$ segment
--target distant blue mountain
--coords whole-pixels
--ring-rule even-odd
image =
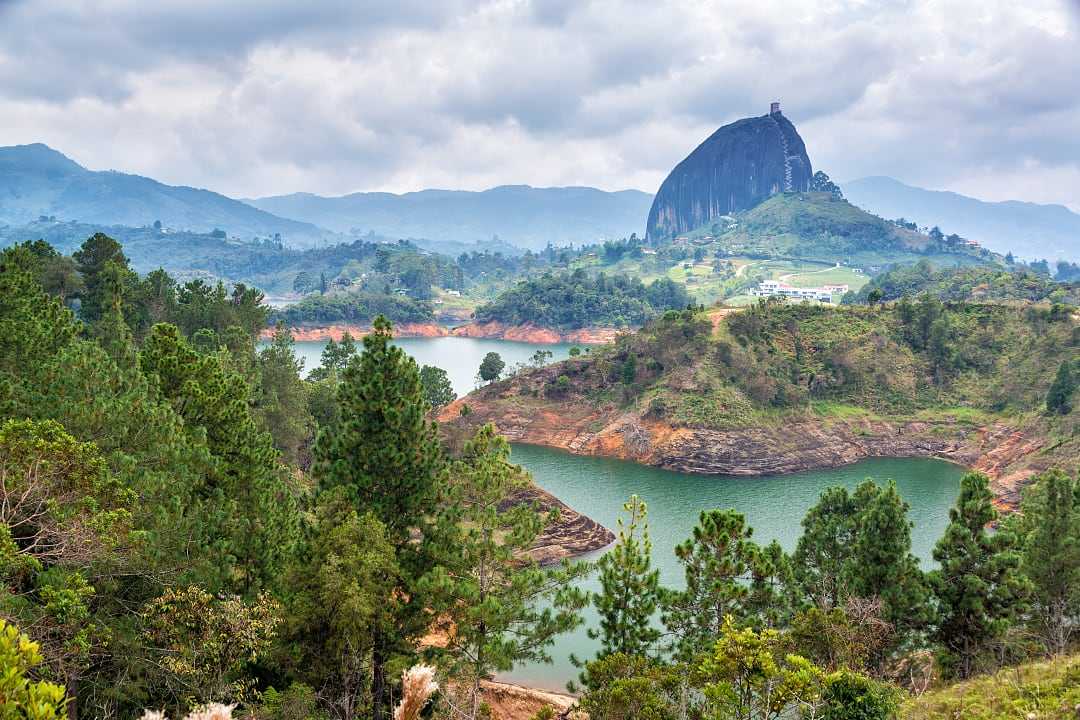
[[[525,248],[539,249],[550,243],[557,245],[592,243],[643,232],[653,196],[636,190],[609,192],[587,187],[536,188],[523,185],[497,187],[483,191],[426,190],[401,194],[374,192],[331,197],[302,193],[248,200],[253,206],[276,214],[298,219],[340,232],[360,231],[393,237],[427,238],[434,241],[472,244],[489,241],[497,235],[502,242]]]
[[[21,225],[35,221],[41,216],[56,216],[57,220],[109,225],[145,226],[160,220],[165,226],[181,230],[204,232],[219,228],[236,237],[269,236],[279,232],[288,243],[307,244],[328,234],[312,224],[283,218],[214,192],[188,187],[169,186],[149,178],[112,171],[91,171],[43,144],[0,147],[0,224]]]
[[[1080,215],[1061,205],[1044,205],[1019,201],[987,202],[948,191],[934,191],[907,185],[891,177],[865,177],[842,185],[843,193],[854,204],[888,219],[902,217],[926,226],[939,225],[943,231],[979,241],[985,247],[1002,253],[1011,252],[1020,257],[1076,260],[1080,259]]]

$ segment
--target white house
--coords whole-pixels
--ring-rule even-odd
[[[760,282],[757,289],[751,291],[752,295],[761,297],[782,296],[800,300],[814,300],[831,304],[833,292],[825,288],[798,288],[776,280],[765,280]]]

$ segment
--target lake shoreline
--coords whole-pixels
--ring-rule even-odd
[[[538,486],[607,527],[616,528],[623,503],[633,494],[648,504],[653,566],[659,572],[661,585],[676,589],[683,586],[685,572],[673,549],[691,535],[702,510],[731,508],[744,515],[756,542],[764,545],[776,540],[787,553],[794,550],[801,532],[800,521],[827,487],[844,486],[850,491],[868,477],[880,482],[895,480],[902,498],[910,505],[909,519],[912,523],[912,552],[929,570],[933,547],[947,525],[949,509],[954,505],[964,468],[953,463],[923,458],[869,458],[847,466],[785,475],[725,477],[683,473],[624,460],[575,454],[560,449],[513,443],[510,461],[527,469]],[[580,658],[594,657],[599,644],[579,630],[561,637],[551,649],[554,664],[526,663],[498,676],[498,680],[543,690],[559,690],[579,672],[567,659],[570,654]],[[594,573],[577,586],[585,592],[600,591],[599,577]],[[585,610],[586,625],[595,627],[599,620],[594,607]],[[594,562],[599,552],[584,558]]]
[[[437,322],[394,324],[393,335],[398,338],[424,338],[455,337],[504,340],[541,345],[572,343],[584,345],[600,345],[612,342],[621,334],[630,331],[626,329],[599,327],[590,327],[566,331],[539,326],[532,324],[510,325],[493,321],[484,323],[469,323],[453,326],[444,325]],[[369,325],[342,323],[290,326],[286,328],[296,341],[313,342],[333,340],[340,341],[346,333],[357,339],[369,335],[372,329]],[[270,340],[276,328],[266,328],[260,335],[260,340]]]
[[[1054,463],[1041,452],[1046,443],[1035,422],[992,419],[981,423],[957,419],[945,411],[933,419],[883,418],[868,414],[849,417],[819,417],[809,413],[794,413],[780,422],[722,429],[711,429],[682,426],[615,407],[601,407],[574,399],[546,399],[541,390],[554,379],[545,376],[559,371],[546,368],[529,374],[538,383],[527,393],[516,392],[522,379],[490,385],[455,401],[439,414],[440,423],[473,427],[490,422],[512,442],[560,449],[575,454],[614,458],[681,472],[722,477],[778,475],[841,467],[869,458],[936,458],[983,472],[990,476],[997,506],[1005,513],[1017,509],[1021,492],[1031,477]],[[463,405],[470,407],[467,417],[460,414]]]

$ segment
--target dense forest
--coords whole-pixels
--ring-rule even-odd
[[[344,323],[370,325],[376,316],[382,315],[394,322],[404,323],[415,322],[429,322],[435,319],[432,304],[402,294],[365,291],[310,296],[275,312],[272,317],[290,326],[298,326],[310,323]]]
[[[156,708],[176,717],[207,703],[228,703],[243,717],[289,719],[419,717],[486,718],[481,681],[518,663],[546,659],[556,636],[579,626],[587,603],[599,612],[600,654],[582,661],[580,706],[593,718],[889,718],[906,697],[944,678],[964,678],[1027,658],[1071,651],[1080,618],[1080,491],[1074,467],[1042,474],[1026,493],[1023,514],[997,521],[986,476],[969,473],[934,554],[938,568],[924,573],[912,555],[907,507],[892,484],[828,489],[803,520],[803,535],[793,553],[755,542],[741,514],[709,509],[677,553],[686,575],[685,588],[663,588],[650,564],[646,506],[631,497],[616,545],[597,562],[540,568],[526,551],[555,516],[505,500],[530,482],[492,426],[482,426],[462,443],[448,443],[430,418],[426,374],[392,340],[392,326],[380,316],[361,346],[333,343],[308,381],[284,328],[261,350],[254,342],[269,316],[258,291],[176,281],[163,271],[137,276],[117,242],[96,234],[69,257],[38,241],[0,252],[0,620],[1,696],[12,717],[131,718]],[[863,322],[935,368],[927,381],[955,388],[995,354],[990,328],[1001,311],[921,302],[884,313],[763,305],[731,325],[730,347],[714,356],[734,368],[766,337],[781,357],[761,371],[789,378],[758,402],[792,402],[799,387],[829,393],[848,385],[838,353],[824,385],[805,380],[824,358],[797,339]],[[1074,319],[1033,307],[1016,352],[1077,346]],[[668,332],[665,352],[695,352],[703,331],[700,311],[670,311],[640,337],[652,343]],[[1075,364],[1055,381],[1046,411],[1070,416],[1078,372]],[[637,340],[628,339],[598,360],[623,355],[619,383],[640,381],[624,368]],[[598,572],[602,590],[591,597],[576,589],[579,578]],[[643,355],[634,368],[657,370]],[[1068,687],[1054,702],[1076,700]]]
[[[71,221],[63,222],[44,218],[39,222],[20,227],[0,227],[0,247],[17,244],[29,238],[42,239],[62,253],[74,252],[85,238],[100,232],[119,241],[132,269],[145,273],[160,267],[177,277],[245,283],[276,294],[319,291],[351,287],[364,282],[380,290],[388,283],[394,290],[403,289],[421,299],[430,299],[431,285],[461,291],[471,286],[506,283],[523,273],[569,261],[577,252],[549,247],[539,252],[504,252],[487,248],[471,249],[454,258],[425,246],[422,242],[367,234],[320,247],[303,249],[287,246],[280,236],[243,239],[228,236],[224,230],[203,233],[163,228],[159,224],[142,227],[114,226],[103,227]]]
[[[545,327],[564,329],[575,329],[590,326],[620,327],[637,326],[669,309],[686,307],[691,301],[684,287],[666,278],[655,280],[647,286],[638,279],[620,275],[610,276],[600,273],[591,278],[582,268],[570,273],[555,274],[546,273],[534,279],[525,280],[503,293],[492,302],[481,306],[473,314],[478,322],[496,321],[514,325],[530,323]]]
[[[842,301],[848,304],[897,300],[903,296],[914,297],[927,293],[943,301],[1007,301],[1063,303],[1080,306],[1080,283],[1071,281],[1071,266],[1061,262],[1057,280],[1046,274],[1021,265],[1008,266],[936,267],[924,260],[915,264],[901,266],[877,276],[856,293],[849,293]]]

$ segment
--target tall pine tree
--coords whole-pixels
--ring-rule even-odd
[[[675,554],[684,567],[686,586],[682,591],[665,591],[663,602],[663,622],[676,637],[675,647],[680,658],[688,661],[708,649],[718,636],[727,617],[739,625],[751,622],[755,616],[753,598],[755,577],[762,573],[767,558],[751,539],[752,529],[747,526],[743,515],[733,510],[701,512],[698,525],[693,529],[691,538],[676,547]]]
[[[511,670],[518,662],[550,662],[549,649],[558,634],[570,631],[582,623],[579,613],[588,598],[572,584],[590,570],[586,564],[576,563],[543,570],[528,552],[547,524],[555,521],[558,513],[541,514],[533,504],[507,503],[508,499],[529,485],[528,474],[509,462],[510,447],[491,424],[483,425],[465,446],[461,459],[453,464],[452,506],[458,510],[455,524],[461,535],[428,584],[435,603],[449,623],[445,666],[456,687],[447,694],[457,717],[474,720],[482,715],[480,682],[495,672]]]
[[[364,353],[349,362],[338,391],[339,421],[323,431],[317,439],[315,473],[323,490],[342,486],[359,513],[370,513],[383,524],[400,573],[384,606],[384,622],[376,624],[372,645],[372,719],[383,720],[388,712],[387,664],[395,657],[415,655],[416,641],[426,632],[429,622],[419,581],[433,568],[437,557],[439,505],[446,487],[446,465],[434,425],[426,418],[426,407],[416,362],[392,342],[391,324],[383,315],[375,319],[373,332],[364,339]]]
[[[602,641],[601,656],[619,653],[632,656],[650,654],[660,636],[660,631],[651,622],[660,602],[659,571],[651,567],[651,542],[648,529],[646,504],[635,494],[623,507],[629,518],[618,520],[618,540],[614,547],[598,561],[602,591],[593,600],[600,616],[600,630],[589,629],[589,636]]]
[[[986,526],[997,519],[987,476],[973,471],[962,478],[960,494],[954,508],[950,510],[950,523],[932,554],[941,567],[930,574],[930,581],[937,600],[938,616],[933,638],[940,646],[947,664],[963,679],[975,672],[977,659],[990,643],[1001,637],[1022,608],[1027,588],[1026,581],[1019,572],[1020,558],[1013,548],[1015,539],[1006,528],[989,533]]]
[[[124,254],[120,243],[103,233],[94,233],[72,256],[85,284],[85,291],[81,297],[80,316],[88,323],[96,323],[108,309],[110,304],[109,279],[105,272],[110,264],[116,267],[125,277],[125,282],[133,279],[128,260]]]
[[[1080,626],[1080,483],[1059,470],[1051,470],[1039,477],[1025,494],[1021,522],[1028,530],[1023,544],[1022,569],[1033,585],[1031,621],[1051,654],[1059,654],[1065,651],[1076,628]]]
[[[800,537],[793,557],[797,582],[803,594],[812,605],[824,610],[830,610],[843,604],[846,595],[843,582],[845,570],[850,559],[857,517],[859,509],[846,487],[836,486],[823,491],[817,503],[807,512],[802,521],[803,533]]]
[[[894,482],[881,489],[869,481],[861,484],[854,493],[854,502],[861,510],[857,521],[851,555],[845,574],[851,595],[863,598],[881,598],[885,618],[897,629],[903,631],[919,627],[925,622],[928,616],[926,579],[911,551],[911,524],[907,515],[909,507],[901,498]],[[902,638],[907,632],[900,632]]]

